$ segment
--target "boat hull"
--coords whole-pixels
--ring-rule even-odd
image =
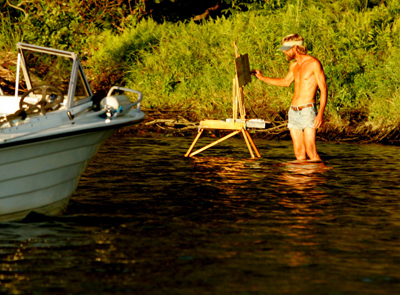
[[[23,219],[32,211],[48,215],[57,215],[66,210],[70,198],[77,186],[82,173],[88,165],[91,159],[97,152],[104,141],[115,133],[119,128],[113,129],[104,129],[85,133],[71,134],[61,137],[12,146],[0,149],[0,221],[10,221]]]
[[[137,124],[144,120],[145,115],[140,109],[143,95],[140,91],[114,85],[100,101],[101,91],[94,95],[86,78],[83,67],[77,53],[28,44],[18,43],[17,77],[15,81],[19,81],[19,71],[22,70],[27,89],[20,98],[17,86],[15,96],[6,96],[0,90],[0,221],[10,221],[23,219],[32,211],[49,215],[60,214],[66,209],[70,198],[77,186],[81,175],[104,141],[121,128]]]

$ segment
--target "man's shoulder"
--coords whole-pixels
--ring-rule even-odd
[[[297,61],[293,61],[291,64],[290,62],[289,69],[293,69],[297,64],[298,66],[298,62]]]
[[[316,58],[310,55],[306,55],[306,57],[303,63],[307,66],[307,68],[322,68],[321,62]]]
[[[315,57],[310,55],[305,55],[305,60],[309,62],[310,63],[316,63],[321,64],[319,60]]]

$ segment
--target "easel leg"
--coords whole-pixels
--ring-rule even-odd
[[[189,157],[191,157],[211,147],[216,145],[221,142],[241,132],[240,130],[236,131],[235,131],[228,135],[206,146],[190,154],[189,153]]]
[[[197,135],[187,152],[186,151],[185,157],[188,157],[193,149],[198,140],[202,134],[204,130],[205,129],[200,129]]]
[[[249,151],[252,158],[255,158],[254,154],[250,145],[249,140],[247,136],[246,131],[243,127],[242,130],[241,130],[247,146]]]
[[[246,129],[245,132],[246,133],[249,140],[255,152],[258,157],[262,157],[261,156],[255,144],[248,131]]]

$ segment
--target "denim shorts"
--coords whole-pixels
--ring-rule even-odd
[[[300,129],[302,131],[306,128],[315,128],[314,125],[314,121],[316,117],[317,114],[315,106],[311,107],[308,107],[298,111],[293,110],[290,106],[289,113],[288,128]]]

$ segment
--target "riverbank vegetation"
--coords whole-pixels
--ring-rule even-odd
[[[249,53],[251,68],[260,69],[265,76],[282,77],[287,73],[288,65],[283,53],[277,50],[282,38],[290,33],[297,32],[305,38],[309,53],[320,60],[326,73],[328,86],[328,101],[323,132],[363,134],[369,134],[376,139],[388,138],[398,140],[398,128],[400,124],[400,42],[400,0],[343,0],[335,1],[295,0],[203,1],[191,11],[188,7],[189,1],[142,1],[104,1],[101,7],[96,1],[35,0],[3,3],[0,45],[4,52],[12,51],[16,42],[22,41],[81,53],[94,90],[105,91],[115,84],[121,84],[142,91],[145,95],[144,107],[153,110],[174,110],[193,122],[202,118],[221,119],[231,117],[232,79],[234,75],[234,56],[233,41],[237,42],[240,54]],[[270,86],[254,79],[245,89],[245,103],[249,117],[267,119],[278,124],[286,119],[286,111],[290,103],[293,87],[283,88]]]

